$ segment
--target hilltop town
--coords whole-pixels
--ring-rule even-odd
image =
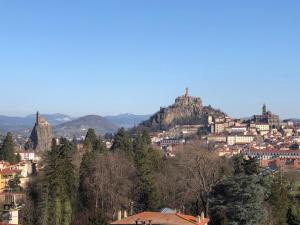
[[[232,176],[232,171],[237,170],[236,163],[240,162],[246,180],[250,182],[250,176],[259,176],[263,172],[275,177],[277,173],[293,174],[295,183],[299,185],[300,163],[300,125],[290,120],[280,120],[279,116],[268,110],[266,105],[262,105],[262,113],[245,119],[232,118],[224,112],[211,106],[204,106],[200,97],[191,97],[187,88],[185,93],[175,99],[175,103],[158,111],[147,120],[127,130],[121,128],[115,133],[102,136],[91,127],[87,132],[84,138],[56,136],[50,123],[38,112],[30,135],[24,144],[20,144],[13,134],[8,133],[1,145],[0,180],[0,198],[3,203],[2,220],[10,224],[24,223],[28,217],[35,221],[30,208],[26,208],[28,204],[35,207],[40,207],[40,201],[61,201],[62,216],[66,216],[64,210],[71,206],[65,205],[65,201],[76,205],[73,210],[73,224],[81,224],[89,218],[103,218],[103,223],[120,224],[151,224],[154,220],[158,224],[184,224],[205,225],[215,220],[218,215],[215,211],[213,201],[209,196],[214,194],[213,189],[227,176]],[[35,185],[49,185],[42,182],[46,179],[55,190],[61,181],[65,184],[58,191],[66,194],[70,183],[64,183],[64,179],[70,179],[78,193],[70,196],[65,200],[62,194],[53,198],[51,189],[36,189]],[[92,211],[101,201],[103,205],[98,211]],[[174,200],[168,191],[172,190],[178,199]],[[50,203],[45,208],[50,211],[55,210]],[[180,176],[186,176],[185,181],[180,185]],[[47,191],[47,199],[43,197],[41,191]],[[248,175],[248,163],[253,170]],[[297,186],[292,189],[298,194]],[[187,192],[193,193],[188,199]],[[124,186],[120,192],[118,185]],[[112,178],[117,185],[110,183]],[[226,214],[224,218],[232,218]],[[66,177],[61,175],[71,173]],[[101,191],[95,195],[95,190]],[[270,204],[266,199],[264,204]],[[47,222],[51,219],[45,216]],[[195,186],[190,187],[189,182]],[[91,192],[93,197],[87,195]],[[199,174],[195,175],[196,170]],[[39,196],[36,200],[35,195]]]

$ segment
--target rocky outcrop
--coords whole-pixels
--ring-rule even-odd
[[[36,122],[32,131],[29,139],[25,146],[26,149],[31,149],[40,152],[46,151],[51,149],[51,145],[53,136],[52,128],[50,124],[37,112],[36,118]]]
[[[170,128],[176,125],[186,125],[205,124],[208,115],[216,116],[220,116],[225,115],[220,110],[216,110],[209,106],[203,106],[201,98],[189,96],[188,89],[186,89],[186,93],[182,96],[177,97],[174,104],[168,107],[164,108],[160,108],[160,110],[156,113],[148,120],[142,123],[141,126],[147,127],[153,130],[165,130]]]

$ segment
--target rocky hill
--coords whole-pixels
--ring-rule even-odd
[[[87,116],[81,117],[71,121],[64,123],[58,125],[54,127],[54,130],[55,136],[74,137],[72,136],[80,137],[85,136],[88,129],[91,128],[95,129],[95,130],[99,135],[103,135],[107,133],[112,133],[118,130],[118,126],[110,122],[110,121],[103,117],[96,115],[89,115]]]
[[[208,115],[217,116],[221,116],[226,114],[209,106],[203,106],[201,98],[195,97],[190,96],[187,89],[185,94],[176,98],[174,104],[168,107],[164,108],[160,108],[160,110],[152,116],[151,115],[150,119],[143,122],[138,126],[148,128],[152,131],[162,130],[166,130],[176,125],[187,125],[204,124]]]
[[[53,138],[52,128],[51,126],[45,118],[41,116],[37,112],[36,117],[36,121],[28,141],[25,145],[25,148],[30,150],[34,150],[38,152],[42,152],[51,149],[52,138]]]

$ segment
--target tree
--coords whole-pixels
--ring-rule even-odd
[[[255,158],[244,159],[242,155],[237,155],[232,158],[234,172],[232,176],[227,177],[213,187],[209,195],[209,215],[211,219],[210,224],[214,225],[223,224],[259,225],[262,224],[267,216],[266,201],[270,196],[271,192],[271,175],[267,173],[260,173],[257,161]]]
[[[89,202],[92,201],[92,196],[91,198],[90,193],[86,185],[86,180],[93,172],[93,164],[95,160],[95,153],[93,152],[88,151],[84,153],[80,166],[79,175],[79,182],[78,195],[77,206],[80,211],[89,209],[91,205],[93,205]]]
[[[106,152],[107,150],[106,146],[103,140],[100,136],[98,138],[94,129],[90,128],[87,133],[85,138],[83,146],[86,151],[91,151]]]
[[[128,134],[125,130],[124,128],[120,128],[114,138],[114,141],[112,146],[112,150],[115,151],[121,151],[125,152],[127,156],[131,159],[133,158],[133,147],[132,142]]]
[[[290,205],[287,212],[287,224],[290,225],[299,225],[300,223],[300,208],[299,203],[295,202],[297,201],[292,201],[290,204]]]
[[[21,157],[19,153],[17,153],[15,160],[16,162],[20,162],[21,161]]]
[[[130,179],[133,177],[134,171],[134,165],[126,158],[122,152],[110,153],[106,154],[97,152],[90,158],[86,155],[83,159],[81,167],[81,173],[78,203],[81,207],[77,212],[83,212],[84,216],[86,214],[90,215],[89,212],[100,211],[104,215],[111,220],[116,219],[112,217],[122,208],[128,208],[129,204],[132,200],[130,199],[133,183]]]
[[[16,189],[20,190],[21,189],[20,182],[21,184],[20,179],[20,177],[17,173],[13,178],[8,181],[8,184],[10,188],[14,191],[18,190]]]
[[[136,208],[138,211],[153,210],[157,210],[160,205],[160,199],[156,184],[154,178],[154,171],[157,170],[160,156],[159,156],[157,151],[150,146],[151,142],[150,138],[148,133],[144,132],[142,136],[139,132],[137,135],[133,143],[134,149],[135,163],[137,170],[137,181],[136,186],[137,196],[136,200],[137,204]]]
[[[94,129],[90,128],[89,128],[86,135],[84,142],[84,145],[83,145],[85,149],[89,150],[93,150],[95,146],[94,146],[97,140],[97,136]]]
[[[287,217],[289,205],[289,197],[288,195],[290,187],[288,179],[280,172],[276,174],[275,175],[272,182],[271,191],[271,195],[269,201],[270,204],[272,209],[272,214],[273,220],[275,225],[286,225],[287,223]]]
[[[93,211],[84,212],[80,212],[76,215],[80,215],[77,217],[76,216],[72,224],[73,225],[83,225],[81,224],[88,225],[108,225],[107,218],[103,213],[101,210],[95,210]]]
[[[37,224],[42,225],[70,225],[72,216],[72,206],[74,202],[76,197],[77,183],[74,167],[71,161],[71,155],[74,150],[74,146],[69,142],[65,139],[62,139],[59,146],[53,145],[51,151],[47,155],[46,160],[45,175],[40,183],[38,203],[37,202],[38,220]]]
[[[14,144],[12,134],[9,132],[4,140],[3,144],[0,151],[0,160],[2,160],[7,161],[11,163],[16,162],[16,157],[14,153]]]
[[[228,224],[251,225],[260,225],[265,217],[264,203],[265,197],[265,188],[261,184],[261,178],[256,175],[247,176],[249,175],[237,175],[235,176],[230,176],[214,186],[209,196],[209,211],[210,223],[211,225]]]

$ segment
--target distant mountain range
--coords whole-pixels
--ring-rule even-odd
[[[96,133],[99,134],[103,135],[107,133],[113,133],[117,131],[118,127],[118,126],[114,124],[104,117],[103,117],[96,115],[87,115],[89,116],[84,116],[64,123],[54,126],[54,131],[56,136],[73,137],[73,136],[80,137],[85,136],[87,132],[88,129],[91,128],[95,129]]]
[[[70,136],[76,133],[76,136],[80,136],[85,135],[86,129],[90,128],[94,128],[99,134],[111,133],[116,131],[120,127],[129,128],[134,126],[149,118],[149,115],[144,115],[124,114],[113,116],[107,116],[103,117],[96,115],[90,115],[76,118],[63,114],[56,113],[58,114],[44,114],[42,115],[54,128],[55,133],[58,135],[65,135]],[[30,131],[33,127],[35,122],[35,114],[33,114],[23,117],[16,117],[4,116],[0,115],[0,133],[4,134],[9,131],[16,133],[25,135],[29,135]]]
[[[130,114],[126,113],[128,114],[122,114],[114,116],[106,116],[104,117],[113,123],[119,126],[119,127],[130,128],[134,126],[138,125],[142,122],[145,121],[150,118],[151,115],[138,115]]]
[[[12,117],[8,116],[0,115],[0,132],[4,133],[9,131],[14,132],[21,131],[25,129],[28,129],[33,127],[35,122],[36,116],[35,114],[30,114],[30,115],[23,117]],[[59,124],[65,122],[72,120],[73,118],[67,115],[56,113],[58,114],[45,114],[43,115],[50,124],[54,126]]]

